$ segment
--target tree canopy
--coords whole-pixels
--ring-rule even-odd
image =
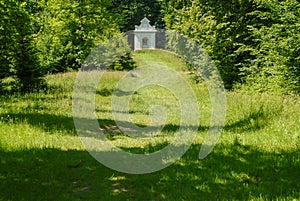
[[[176,30],[192,38],[203,46],[203,47],[211,56],[214,60],[221,74],[225,84],[225,87],[230,89],[236,86],[244,86],[261,91],[275,91],[283,93],[300,92],[299,84],[300,70],[299,59],[300,51],[299,47],[300,41],[299,33],[300,5],[299,1],[293,0],[286,0],[282,1],[274,0],[231,0],[206,1],[202,0],[186,1],[161,0],[163,4],[164,18],[167,28]]]

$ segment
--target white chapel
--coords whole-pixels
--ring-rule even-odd
[[[150,22],[146,17],[141,20],[141,23],[138,27],[137,25],[135,26],[134,35],[134,50],[149,49],[155,49],[156,39],[156,35],[157,29],[156,31],[155,26],[151,26],[150,23]]]

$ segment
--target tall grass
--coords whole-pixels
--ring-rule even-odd
[[[300,98],[296,96],[286,96],[266,94],[250,94],[239,92],[227,92],[227,112],[226,123],[220,139],[213,152],[203,160],[198,160],[198,153],[209,126],[211,105],[205,83],[195,84],[192,74],[182,73],[184,63],[174,55],[158,51],[143,51],[134,53],[134,58],[140,66],[157,62],[179,71],[195,91],[201,114],[197,138],[185,155],[173,165],[161,171],[145,175],[130,175],[114,171],[97,162],[87,153],[77,135],[72,118],[72,92],[77,73],[73,72],[47,76],[49,90],[40,93],[0,95],[0,200],[127,200],[300,200],[300,176],[299,172],[300,162],[300,111]],[[130,107],[130,114],[133,121],[141,126],[146,126],[149,122],[149,105],[159,103],[167,109],[169,115],[167,120],[168,124],[158,136],[147,139],[134,139],[125,135],[117,129],[111,111],[111,95],[117,83],[127,73],[107,71],[101,79],[96,94],[96,110],[100,126],[111,141],[126,151],[137,153],[149,153],[159,150],[168,144],[180,123],[178,119],[178,100],[164,88],[152,86],[139,89],[131,98]]]

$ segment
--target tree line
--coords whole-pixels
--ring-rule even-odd
[[[123,32],[134,29],[135,25],[146,15],[156,27],[177,31],[191,38],[205,49],[214,61],[220,72],[226,88],[231,89],[237,88],[284,93],[300,93],[300,3],[296,0],[218,0],[211,1],[197,0],[22,0],[0,0],[0,85],[2,89],[9,82],[9,86],[15,90],[26,91],[37,90],[46,87],[42,77],[48,73],[64,72],[79,69],[92,49],[105,40]],[[124,55],[121,61],[116,61],[118,70],[130,60],[130,55]]]
[[[219,70],[227,89],[238,88],[242,88],[247,90],[266,91],[270,91],[278,93],[300,93],[300,2],[296,0],[216,0],[212,1],[200,0],[161,0],[166,28],[179,31],[201,44],[215,62]]]

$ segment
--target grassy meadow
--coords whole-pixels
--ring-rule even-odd
[[[88,200],[186,200],[300,200],[300,96],[290,96],[233,92],[227,92],[227,110],[225,126],[218,143],[212,153],[202,160],[198,160],[198,154],[209,127],[210,119],[210,98],[204,83],[195,83],[193,75],[187,71],[185,63],[172,54],[160,51],[139,51],[132,54],[137,66],[141,66],[157,63],[167,66],[179,72],[192,87],[197,97],[201,115],[197,138],[183,157],[171,166],[158,172],[142,175],[131,175],[112,170],[99,163],[86,151],[76,132],[72,116],[72,92],[77,73],[73,72],[46,76],[49,89],[39,93],[19,94],[0,95],[0,200],[11,201],[63,200],[67,201]],[[144,87],[135,92],[129,105],[132,122],[142,126],[149,124],[149,105],[159,104],[166,108],[168,114],[167,125],[157,137],[146,139],[132,139],[117,130],[111,110],[111,99],[114,88],[118,82],[128,72],[116,71],[106,71],[100,81],[96,96],[96,111],[100,127],[113,143],[124,150],[135,153],[149,153],[159,150],[169,142],[180,123],[178,101],[170,91],[158,86]]]

